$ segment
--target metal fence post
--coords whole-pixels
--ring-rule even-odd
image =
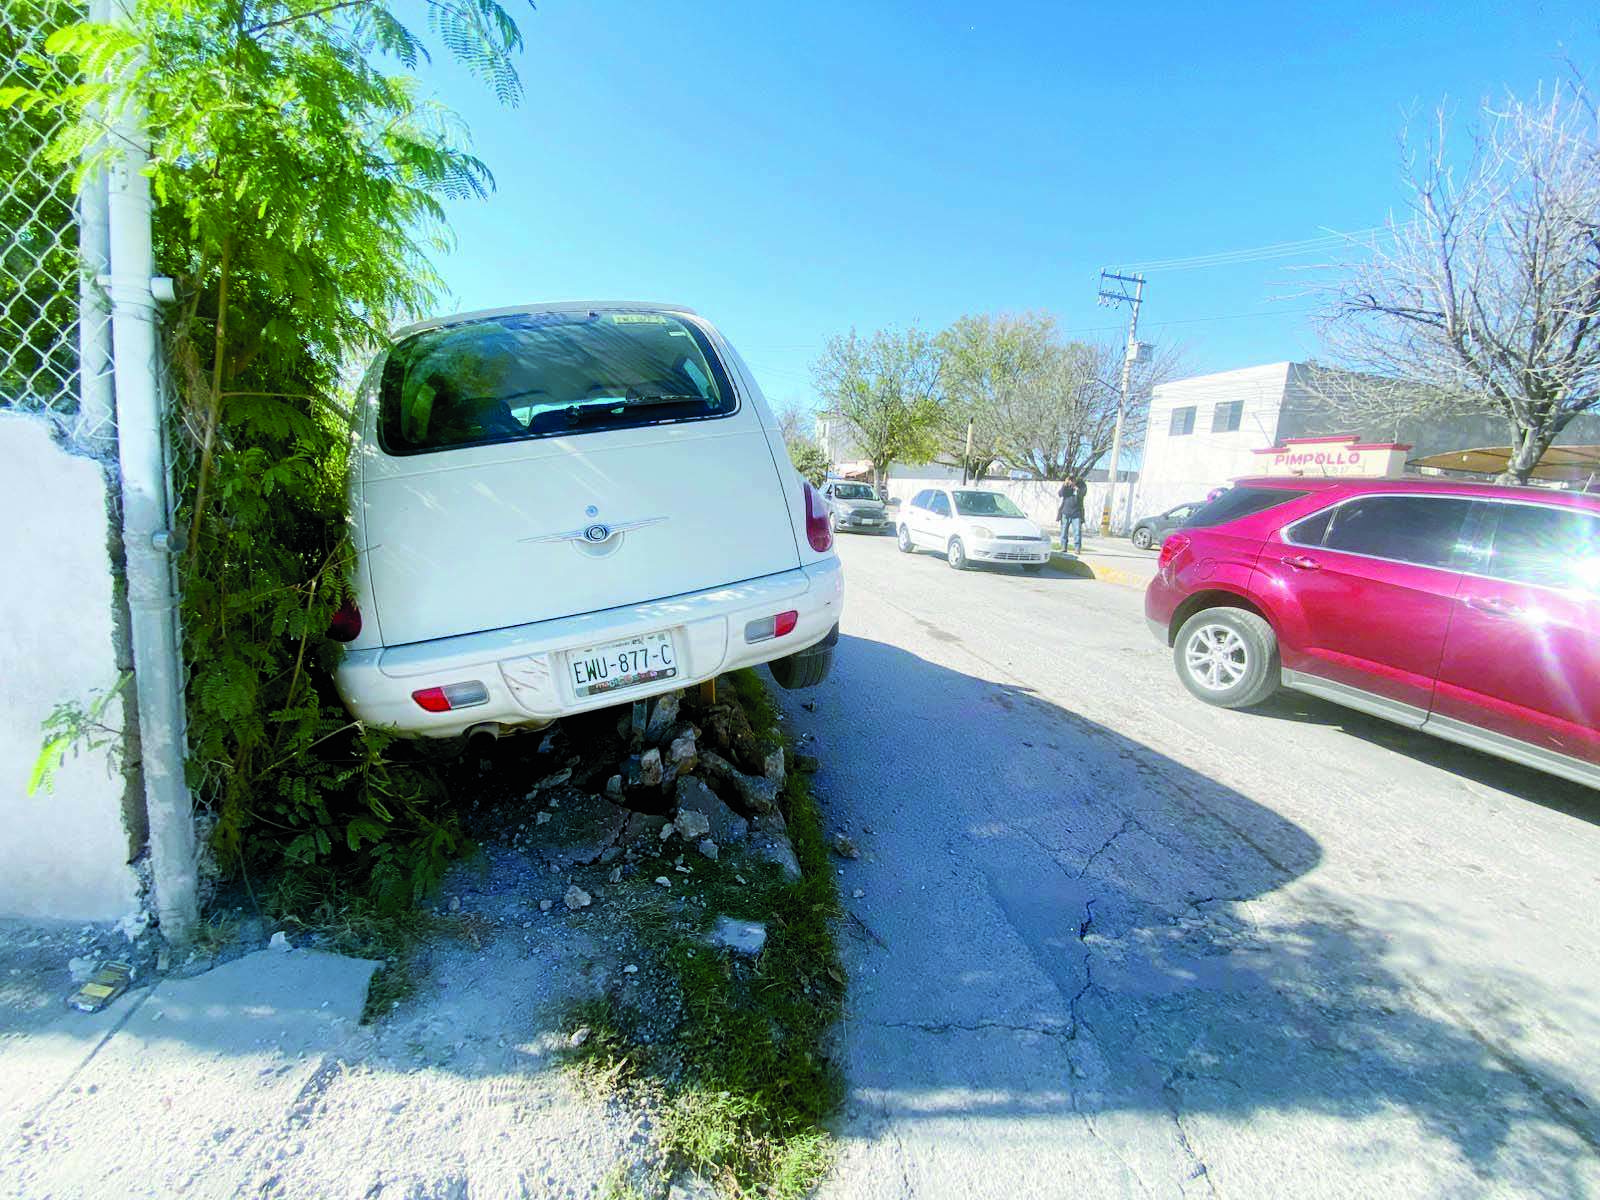
[[[79,347],[78,409],[73,428],[73,442],[79,449],[108,460],[115,450],[114,400],[109,299],[102,280],[110,273],[109,193],[106,172],[95,169],[83,181],[76,201],[80,264],[78,329]],[[89,0],[88,19],[95,23],[107,23],[111,17],[111,0]],[[93,155],[101,146],[98,142],[86,152]],[[91,118],[101,115],[91,109]]]
[[[185,749],[183,697],[168,509],[155,303],[150,188],[145,172],[149,148],[138,96],[124,96],[118,108],[113,135],[117,149],[109,171],[110,291],[123,526],[143,777],[156,908],[162,932],[170,942],[188,941],[198,922],[196,842],[191,798],[184,775]],[[122,1],[113,13],[115,21],[128,21]]]

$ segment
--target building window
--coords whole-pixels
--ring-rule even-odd
[[[1237,432],[1240,428],[1243,404],[1242,400],[1217,403],[1215,407],[1212,426],[1212,433]]]
[[[1195,426],[1196,407],[1192,405],[1178,408],[1172,410],[1169,436],[1175,437],[1189,435],[1193,433]]]

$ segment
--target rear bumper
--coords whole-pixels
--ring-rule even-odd
[[[1144,608],[1147,626],[1154,637],[1163,645],[1170,645],[1170,631],[1172,619],[1184,597],[1183,593],[1166,580],[1163,575],[1157,574],[1146,587]]]
[[[841,618],[843,593],[842,570],[836,556],[819,563],[774,575],[680,596],[512,628],[401,646],[347,652],[336,672],[337,688],[353,716],[376,725],[417,736],[451,737],[479,724],[540,726],[570,714],[617,705],[694,685],[726,672],[792,655],[827,639]],[[598,696],[578,697],[568,665],[570,653],[613,641],[660,631],[672,634],[678,675]],[[444,713],[425,712],[412,698],[413,691],[471,681],[482,683],[489,702]],[[785,636],[752,643],[745,642],[745,624],[789,610],[799,613],[795,629]]]

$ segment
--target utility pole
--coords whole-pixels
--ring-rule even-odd
[[[1130,399],[1131,369],[1139,353],[1137,331],[1144,279],[1142,274],[1125,275],[1102,270],[1097,303],[1102,306],[1116,307],[1126,303],[1130,308],[1130,321],[1122,369],[1118,408],[1108,474],[1108,487],[1101,517],[1101,533],[1104,537],[1110,533],[1113,503],[1118,479],[1125,419]]]
[[[962,483],[964,487],[969,483],[969,472],[972,459],[972,448],[974,429],[974,422],[970,419],[967,424],[965,446],[965,452],[963,460]]]

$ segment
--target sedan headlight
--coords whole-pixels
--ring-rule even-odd
[[[993,531],[986,527],[979,525],[971,526],[971,532],[974,537],[982,539],[989,540],[994,537]]]

